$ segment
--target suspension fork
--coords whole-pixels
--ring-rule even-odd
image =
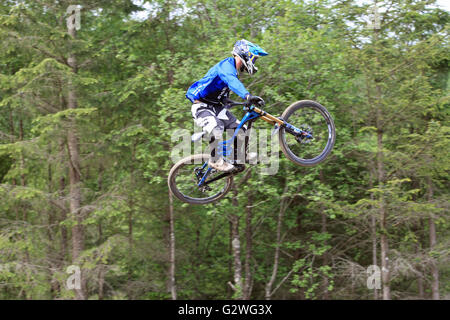
[[[314,137],[308,132],[300,129],[288,123],[282,119],[273,116],[269,114],[263,110],[256,107],[252,109],[257,113],[261,114],[261,118],[267,122],[273,125],[278,126],[278,128],[283,127],[285,127],[285,130],[289,133],[297,137],[301,136],[304,138],[312,139]]]
[[[273,125],[277,124],[280,126],[284,125],[285,123],[283,120],[271,115],[263,110],[256,107],[252,107],[255,112],[260,114],[262,119],[269,123]]]

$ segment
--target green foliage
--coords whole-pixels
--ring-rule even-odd
[[[75,293],[66,287],[67,267],[75,263],[72,239],[78,224],[83,229],[83,248],[77,262],[85,272],[87,299],[168,299],[169,236],[167,175],[171,166],[172,136],[179,129],[194,131],[189,102],[185,97],[186,89],[215,63],[229,55],[233,42],[244,37],[261,45],[270,55],[257,61],[260,71],[254,76],[241,75],[241,80],[252,93],[262,96],[267,103],[265,110],[277,117],[294,101],[305,99],[317,100],[333,114],[338,138],[329,160],[313,168],[298,167],[282,157],[277,175],[259,174],[260,165],[252,169],[250,178],[218,203],[200,207],[174,201],[177,296],[181,299],[237,299],[245,292],[245,280],[251,280],[251,299],[264,299],[266,286],[273,275],[276,248],[280,248],[272,299],[372,299],[374,293],[366,288],[366,267],[380,263],[380,237],[388,237],[392,270],[391,290],[397,299],[419,298],[419,281],[430,292],[432,266],[438,266],[441,297],[447,297],[450,289],[448,196],[450,145],[449,128],[448,12],[432,7],[433,1],[378,1],[382,18],[381,30],[367,29],[368,5],[352,2],[271,0],[151,1],[147,19],[136,19],[133,13],[145,11],[130,0],[77,1],[81,6],[81,27],[74,38],[67,33],[65,1],[6,1],[0,4],[0,228],[0,299],[74,299]],[[243,286],[234,283],[233,256],[230,243],[230,213],[238,217]],[[70,137],[78,147],[80,166],[76,169],[71,160]],[[71,202],[75,188],[80,187],[80,207],[73,213]],[[430,248],[430,220],[436,225],[437,244]],[[74,174],[80,174],[80,184],[71,183]],[[281,212],[280,243],[276,233]],[[383,228],[380,207],[387,212]],[[257,128],[268,128],[265,122],[256,122]],[[373,240],[378,251],[373,261]],[[76,69],[68,60],[76,57]],[[69,98],[77,102],[69,109]],[[239,119],[241,110],[232,109]]]

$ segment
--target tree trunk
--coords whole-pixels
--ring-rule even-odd
[[[251,269],[252,249],[252,236],[253,238],[252,229],[252,212],[253,198],[251,192],[248,197],[248,200],[246,208],[246,228],[245,232],[246,238],[246,252],[244,269],[245,271],[245,278],[243,292],[243,300],[249,300],[251,295],[252,287],[252,273]]]
[[[328,290],[329,282],[328,276],[324,275],[323,277],[322,288],[323,296],[323,300],[328,300],[329,298],[329,294]],[[327,230],[327,217],[325,213],[324,213],[322,208],[321,221],[322,226],[321,227],[321,232],[326,234]],[[323,266],[327,266],[329,263],[329,255],[327,250],[323,255]],[[324,244],[325,247],[327,245],[327,241],[325,239]]]
[[[20,173],[21,179],[21,185],[25,187],[26,183],[24,171],[25,164],[23,152],[21,150],[20,155],[20,169],[21,175]],[[23,142],[24,136],[23,126],[23,122],[22,118],[20,118],[19,123],[19,140]],[[26,209],[24,212],[24,219],[26,222]]]
[[[371,217],[371,227],[372,247],[372,265],[377,266],[378,266],[377,255],[377,244],[376,225],[376,218],[374,214],[372,214]],[[373,296],[374,300],[378,300],[378,290],[375,285],[373,291]]]
[[[383,288],[383,300],[391,300],[390,285],[390,279],[389,260],[388,256],[389,248],[387,234],[387,214],[385,206],[384,196],[381,192],[379,202],[379,213],[380,219],[381,237],[380,241],[381,253],[381,272]],[[383,135],[382,131],[378,128],[377,135],[377,158],[378,180],[379,187],[383,189],[384,175],[383,150],[383,145],[382,141]]]
[[[48,242],[47,249],[48,265],[49,269],[48,272],[50,287],[50,294],[52,299],[58,296],[60,289],[58,281],[54,277],[54,270],[57,269],[59,262],[59,258],[55,246],[55,241],[54,236],[56,228],[54,225],[56,221],[56,210],[51,206],[48,211],[47,224],[48,224],[47,231],[47,238]],[[48,179],[48,192],[51,196],[53,192],[53,177],[51,164],[49,163],[47,167]],[[49,154],[51,154],[51,147],[49,147]]]
[[[372,265],[377,266],[378,266],[377,255],[377,244],[376,223],[376,217],[374,213],[371,213],[370,230],[371,228],[372,250]],[[370,189],[373,189],[373,178],[375,169],[374,166],[373,161],[370,161],[371,166],[370,173],[370,178],[369,185]],[[378,289],[374,286],[373,292],[373,296],[374,300],[378,300]],[[370,197],[372,201],[374,200],[374,196],[371,192]]]
[[[103,301],[104,297],[104,293],[105,275],[106,267],[101,261],[98,267],[98,299]],[[98,180],[97,178],[98,192],[101,194],[103,190],[103,182],[104,166],[100,163],[98,171]],[[103,242],[104,241],[103,237],[103,233],[102,222],[100,218],[97,225],[98,237],[97,245],[100,246]]]
[[[173,198],[172,194],[169,189],[169,227],[170,261],[170,267],[169,271],[170,281],[170,288],[172,300],[177,300],[176,281],[175,274],[176,270],[175,259],[175,238],[174,221]]]
[[[104,286],[105,280],[104,282],[105,273],[105,269],[106,269],[103,263],[101,262],[99,266],[98,273],[98,298],[99,300],[103,300],[104,296]],[[98,245],[99,245],[104,242],[103,241],[103,234],[102,225],[101,221],[99,221],[98,226],[98,231],[99,235],[98,240]]]
[[[61,268],[64,264],[65,260],[68,250],[68,233],[67,228],[64,224],[60,226],[61,230],[61,236],[60,259],[60,266]],[[59,180],[59,189],[60,197],[63,197],[65,192],[66,182],[66,178],[62,175]],[[61,222],[65,221],[67,218],[67,214],[65,210],[61,210],[61,214],[60,221]]]
[[[11,107],[9,114],[10,132],[11,137],[10,139],[11,143],[14,143],[15,139],[15,132],[14,121],[12,109]],[[17,183],[16,178],[12,178],[12,184],[13,186],[17,185]],[[16,220],[18,220],[17,217]]]
[[[424,285],[423,278],[422,274],[417,276],[417,282],[419,298],[422,299],[424,299],[425,295],[424,290]],[[416,255],[419,256],[420,254],[420,243],[416,243]],[[422,268],[420,268],[419,271],[422,272]]]
[[[128,283],[126,288],[128,299],[133,299],[130,285],[131,285],[133,269],[130,266],[132,265],[133,251],[133,222],[134,202],[133,192],[129,192],[129,201],[128,206],[129,204],[128,221],[128,262],[129,264],[127,278]],[[133,190],[133,187],[135,187],[134,171],[133,164],[135,161],[135,150],[133,146],[132,155],[132,163],[130,166],[130,190]]]
[[[323,275],[322,288],[323,296],[323,300],[328,300],[329,298],[329,293],[328,289],[329,285],[329,280],[327,275]],[[327,233],[327,216],[324,210],[323,206],[321,206],[321,231],[323,234]],[[328,251],[329,250],[325,251],[322,257],[323,259],[323,266],[328,266],[329,262],[329,253]],[[325,179],[322,170],[319,170],[319,177],[322,184],[326,184]],[[324,244],[324,246],[327,246],[327,242],[325,239]]]
[[[242,280],[242,266],[240,256],[241,244],[239,234],[239,216],[236,214],[230,214],[229,217],[231,225],[231,241],[233,261],[233,284],[229,283],[232,288],[234,292],[234,299],[238,300],[242,298],[243,285]],[[238,188],[234,187],[233,192],[232,204],[236,212],[238,210],[237,189]]]
[[[371,102],[370,91],[368,96],[370,105],[373,105],[375,110],[376,110],[375,117],[377,133],[377,156],[376,154],[378,187],[382,190],[379,197],[379,209],[381,240],[380,238],[381,270],[383,300],[391,300],[390,285],[390,281],[389,260],[388,255],[389,249],[387,233],[387,214],[383,192],[383,186],[385,178],[384,165],[383,139],[382,116],[382,90],[380,84],[381,80],[376,72],[375,74],[371,75],[374,78],[376,94],[375,99],[375,103]],[[374,28],[372,43],[375,47],[376,68],[381,68],[381,62],[378,43],[379,29]]]
[[[25,265],[26,281],[28,285],[30,281],[29,265],[30,267],[30,256],[29,251],[26,246],[24,249],[24,253],[23,264]],[[20,150],[20,176],[21,186],[24,187],[26,186],[26,183],[24,171],[25,165],[23,152]],[[28,210],[26,206],[19,205],[23,212],[22,219],[26,227],[29,225],[27,223],[28,219],[28,213],[27,215]],[[19,119],[19,141],[24,141],[23,121],[21,117]],[[26,229],[22,237],[25,242],[28,242],[29,233]],[[27,300],[31,299],[28,292],[24,290],[23,294]]]
[[[105,268],[103,264],[101,264],[99,265],[98,274],[98,298],[99,300],[103,300],[104,298],[104,278],[105,274],[104,270]]]
[[[302,216],[304,211],[300,209],[299,209],[297,213],[296,220],[296,234],[300,239],[302,232]],[[301,300],[305,300],[305,290],[303,287],[299,287],[301,288],[298,288],[297,298],[295,299]],[[301,248],[297,248],[294,252],[294,259],[292,260],[296,261],[300,259],[302,253],[302,249]]]
[[[231,257],[233,255],[232,242],[232,230],[233,228],[232,223],[230,218],[229,220],[229,231],[228,255]],[[232,259],[229,259],[228,262],[228,271],[229,279],[231,279],[233,278],[232,273],[233,275],[233,263]],[[232,286],[228,286],[227,284],[226,288],[228,298],[231,299],[233,292]]]
[[[73,118],[69,125],[67,139],[69,169],[70,199],[70,212],[75,220],[75,224],[72,229],[72,263],[79,266],[81,270],[81,289],[76,289],[76,300],[86,299],[86,285],[80,259],[79,259],[81,254],[84,249],[84,229],[82,224],[83,220],[81,209],[81,179],[80,164],[79,145],[76,126],[76,122]],[[72,81],[69,79],[68,90],[68,97],[67,101],[69,109],[77,109],[77,101],[76,92]],[[70,52],[68,59],[68,65],[71,67],[73,74],[77,74],[77,62],[74,54]],[[73,40],[76,38],[76,31],[74,27],[68,28],[68,32]]]
[[[439,285],[439,272],[436,259],[432,258],[431,268],[432,280],[431,286],[432,294],[432,300],[440,300]],[[430,251],[432,251],[437,243],[436,230],[436,226],[433,217],[429,217],[429,227],[430,247]],[[433,188],[432,181],[430,177],[427,178],[428,189],[428,193],[427,197],[429,202],[433,200]]]
[[[265,289],[265,299],[270,300],[274,292],[272,290],[274,284],[277,276],[278,267],[279,263],[279,257],[281,241],[281,228],[284,214],[288,206],[287,203],[287,198],[282,198],[278,215],[277,223],[276,238],[276,244],[274,256],[274,261],[271,278],[267,283]],[[288,184],[286,182],[283,194],[287,193]]]
[[[389,247],[387,233],[387,213],[385,205],[385,201],[383,192],[385,176],[384,165],[383,137],[382,118],[382,94],[381,89],[377,75],[375,75],[376,91],[376,117],[377,139],[377,155],[376,159],[377,163],[378,187],[382,190],[379,197],[379,211],[381,235],[380,243],[381,255],[381,273],[383,288],[382,287],[383,296],[383,300],[391,300],[390,285],[390,281],[389,258],[388,259]],[[381,65],[378,50],[376,52],[376,60],[379,68]],[[378,35],[378,29],[374,29],[375,33],[375,44],[377,47]]]

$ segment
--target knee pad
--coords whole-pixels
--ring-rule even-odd
[[[211,134],[213,131],[218,125],[218,124],[214,116],[208,116],[206,117],[200,117],[196,119],[195,120],[196,125],[197,125],[203,128],[203,131],[208,132],[206,133]]]
[[[203,103],[196,103],[192,105],[191,109],[192,117],[195,119],[199,110],[206,109],[208,108],[207,104]]]
[[[213,128],[211,134],[217,139],[221,139],[224,131],[224,128],[219,125],[217,125],[217,126]]]

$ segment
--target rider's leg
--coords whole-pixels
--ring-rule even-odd
[[[233,143],[233,159],[235,164],[245,164],[245,138],[247,130],[246,129],[246,125],[244,125],[239,131],[237,136]],[[224,121],[224,125],[227,131],[227,138],[231,138],[233,135],[240,122],[228,109],[227,111],[227,115],[229,119]]]
[[[223,171],[227,172],[233,170],[234,166],[230,163],[224,160],[223,150],[218,151],[218,145],[220,141],[222,141],[224,129],[223,123],[221,120],[217,119],[218,124],[213,130],[211,135],[210,146],[211,158],[208,164],[213,168],[219,171]]]
[[[233,142],[233,152],[232,159],[234,164],[240,163],[239,164],[245,163],[244,162],[244,154],[243,152],[244,148],[243,148],[245,141],[244,136],[245,138],[245,132],[243,128],[241,128],[238,133]],[[226,123],[225,128],[226,126],[226,139],[231,139],[231,138],[234,134],[237,127],[239,123],[237,120],[236,122],[230,123],[231,122]]]
[[[212,110],[206,110],[204,109],[196,113],[194,120],[198,126],[202,127],[203,131],[207,133],[211,137],[209,146],[210,150],[211,157],[209,165],[217,170],[222,171],[229,171],[233,169],[233,165],[225,161],[224,160],[222,155],[217,152],[218,143],[222,140],[222,136],[224,131],[224,125],[223,121],[217,118]]]
[[[250,139],[250,131],[246,128],[245,124],[239,131],[234,142],[234,149],[233,147],[234,154],[234,158],[235,164],[243,164],[248,163],[255,164],[257,160],[257,152],[251,152],[249,149],[248,142],[246,145],[246,138]],[[235,125],[231,125],[231,130],[227,129],[227,134],[229,130],[229,136],[232,136],[239,123],[238,120]]]
[[[210,139],[209,148],[211,156],[211,161],[215,162],[219,161],[222,157],[222,151],[221,149],[219,153],[218,144],[222,141],[224,129],[223,124],[220,120],[216,120],[217,125],[216,126],[212,131],[210,134]]]

